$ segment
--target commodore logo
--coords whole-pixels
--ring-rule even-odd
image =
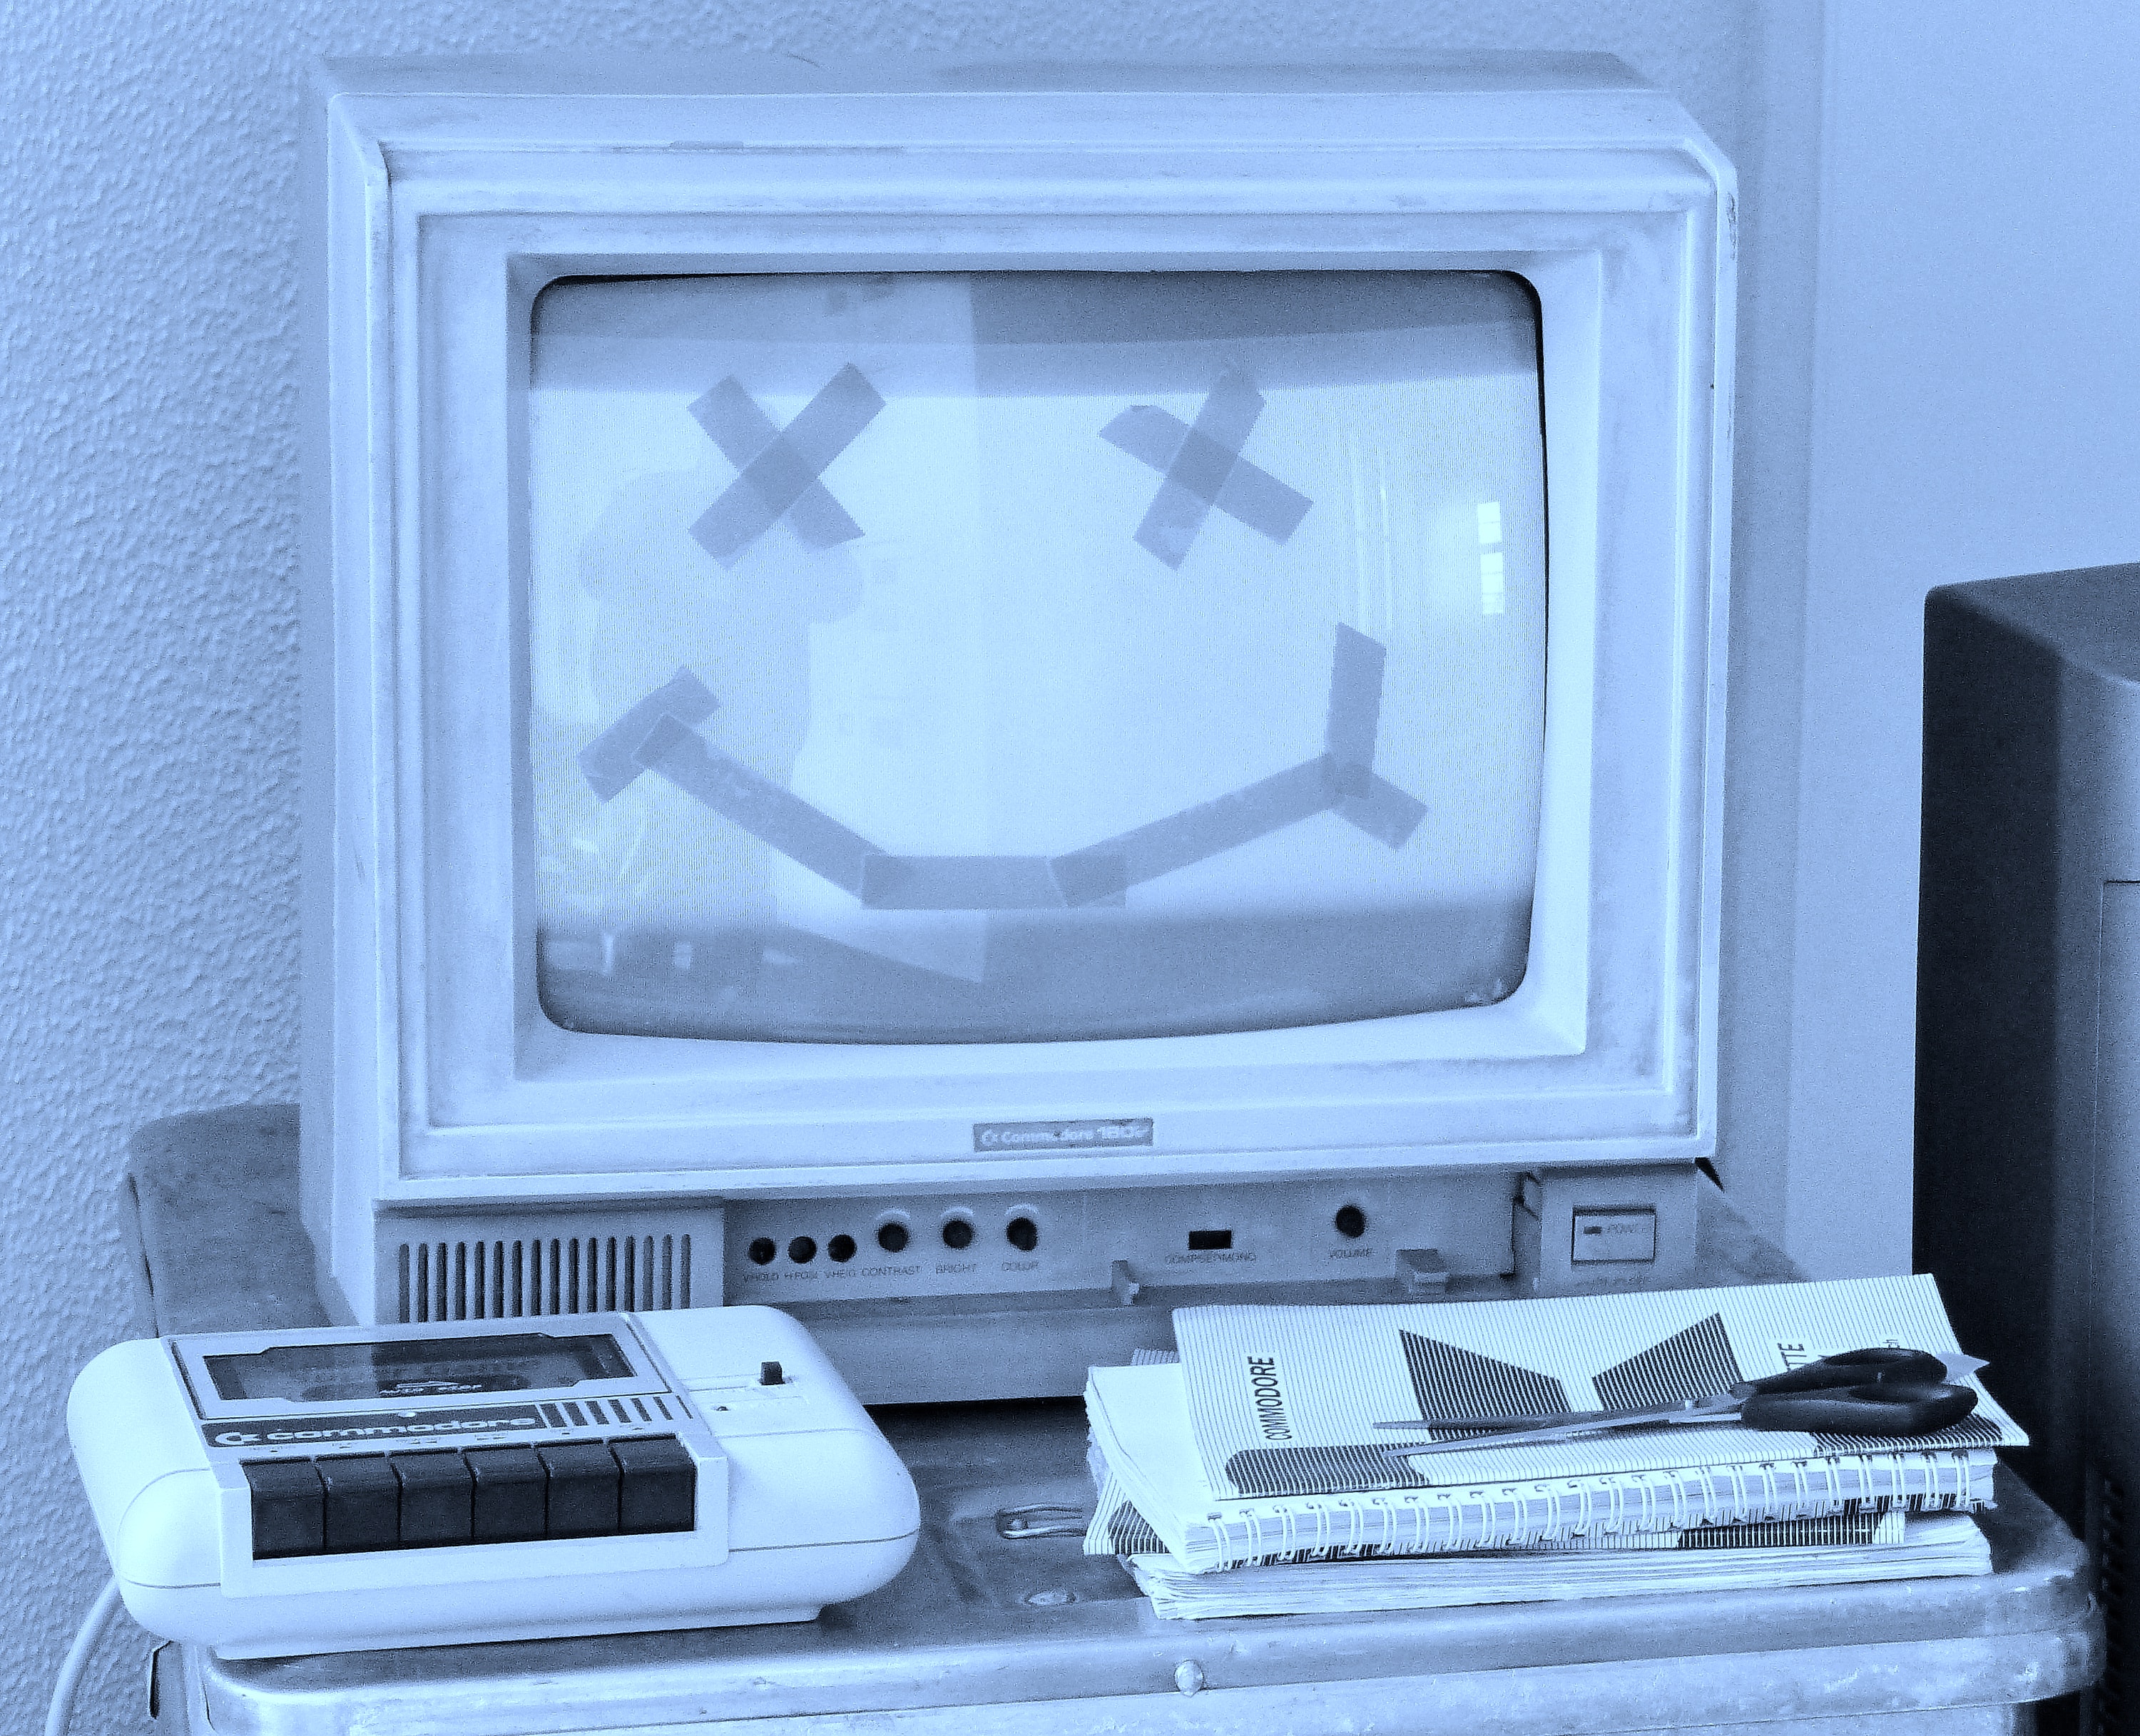
[[[1286,1411],[1286,1403],[1279,1376],[1276,1357],[1251,1356],[1246,1359],[1249,1385],[1250,1401],[1262,1437],[1269,1442],[1289,1442],[1293,1437]]]
[[[976,1152],[1015,1151],[1053,1149],[1081,1149],[1152,1145],[1154,1121],[1150,1117],[1130,1118],[1028,1121],[975,1124],[973,1130]]]

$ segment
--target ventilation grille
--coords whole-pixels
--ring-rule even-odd
[[[570,1225],[554,1218],[510,1223],[406,1219],[381,1224],[380,1317],[403,1323],[538,1317],[617,1311],[643,1312],[719,1305],[720,1213],[715,1210],[628,1219],[597,1217]],[[710,1285],[695,1286],[695,1252],[708,1258]]]
[[[2104,1616],[2107,1641],[2104,1670],[2088,1696],[2095,1736],[2128,1736],[2127,1716],[2132,1665],[2128,1646],[2128,1548],[2123,1532],[2125,1518],[2122,1483],[2090,1468],[2088,1515],[2097,1576],[2097,1593]]]

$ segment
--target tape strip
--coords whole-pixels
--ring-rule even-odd
[[[1274,541],[1286,542],[1313,503],[1240,456],[1247,438],[1265,402],[1243,372],[1229,367],[1220,377],[1200,408],[1193,427],[1156,406],[1136,405],[1117,416],[1100,432],[1103,439],[1164,474],[1161,487],[1133,538],[1171,568],[1179,568],[1213,506]]]
[[[1393,850],[1402,847],[1428,812],[1426,805],[1378,777],[1370,774],[1365,795],[1345,795],[1336,802],[1333,810],[1338,816]]]
[[[848,363],[781,429],[776,428],[732,375],[690,405],[690,413],[740,473],[691,528],[691,534],[723,566],[733,566],[744,549],[786,516],[800,538],[811,547],[827,547],[862,535],[861,527],[842,508],[820,480],[824,471],[884,406],[884,401],[858,369]]]
[[[858,895],[862,886],[864,859],[883,852],[817,808],[711,747],[696,732],[673,717],[664,717],[656,723],[634,754],[640,765],[658,772],[684,791],[824,880]]]
[[[1165,473],[1162,483],[1134,538],[1171,566],[1179,566],[1239,457],[1265,401],[1238,370],[1224,371],[1207,396]]]
[[[1325,752],[1336,765],[1336,787],[1349,797],[1366,797],[1372,776],[1387,651],[1382,644],[1340,622],[1336,629],[1327,717]]]
[[[1264,836],[1331,807],[1336,793],[1320,757],[1228,794],[1080,851],[1053,858],[1051,866],[1067,893],[1097,883],[1103,875],[1112,879],[1112,866],[1102,866],[1095,858],[1119,857],[1123,885],[1139,884]],[[1074,895],[1070,901],[1081,904],[1097,900]]]
[[[1214,503],[1219,509],[1279,544],[1286,542],[1311,507],[1311,501],[1244,458],[1234,465]]]
[[[656,723],[665,715],[691,727],[699,723],[716,709],[719,702],[688,668],[682,668],[666,683],[630,708],[578,754],[577,762],[595,793],[605,802],[621,792],[644,768],[634,755]]]
[[[1152,468],[1165,473],[1189,429],[1177,417],[1153,405],[1136,405],[1119,414],[1101,432],[1101,437]]]
[[[820,877],[856,895],[866,908],[889,910],[1052,910],[1123,902],[1126,890],[1329,811],[1392,849],[1402,847],[1426,817],[1426,806],[1372,772],[1387,652],[1381,643],[1340,623],[1336,629],[1323,754],[1254,783],[1085,848],[1048,858],[1007,856],[898,856],[882,851],[818,809],[713,748],[693,728],[717,707],[716,699],[687,668],[630,709],[582,753],[579,763],[597,794],[609,800],[643,767],[652,770]]]
[[[901,856],[878,855],[864,858],[860,897],[866,906],[881,910],[1003,910],[1064,908],[1067,901],[1050,871],[1048,859],[1035,856]]]
[[[1071,907],[1122,906],[1126,903],[1127,865],[1124,856],[1100,846],[1049,860],[1049,870],[1064,904]]]
[[[781,442],[781,433],[731,375],[689,407],[691,414],[739,473],[739,481],[754,462]],[[812,480],[805,484],[787,510],[798,535],[814,546],[827,546],[858,534],[858,527],[821,483]],[[719,522],[709,527],[712,510],[693,529],[704,546],[715,529],[728,528]],[[745,522],[740,505],[734,509],[739,529]]]

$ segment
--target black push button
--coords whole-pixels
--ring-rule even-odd
[[[673,1436],[654,1439],[611,1441],[609,1447],[621,1470],[621,1531],[631,1534],[692,1530],[695,1527],[696,1466],[690,1453]]]
[[[389,1462],[400,1483],[400,1542],[406,1547],[467,1544],[473,1537],[473,1479],[459,1453],[442,1451],[395,1455]]]
[[[399,1541],[400,1483],[384,1454],[321,1458],[314,1465],[325,1489],[324,1532],[326,1552],[340,1553],[394,1547]]]
[[[522,1541],[542,1538],[545,1535],[547,1473],[536,1449],[528,1446],[503,1446],[469,1449],[463,1455],[472,1477],[472,1539],[478,1542]]]
[[[325,1547],[324,1518],[325,1490],[317,1470],[310,1461],[282,1460],[246,1463],[241,1466],[249,1486],[253,1558],[263,1559],[318,1554]]]
[[[536,1449],[548,1477],[547,1535],[552,1537],[616,1535],[620,1523],[620,1468],[607,1446],[597,1441],[544,1446]]]

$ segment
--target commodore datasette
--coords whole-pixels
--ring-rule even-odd
[[[907,1562],[918,1530],[917,1497],[906,1469],[807,1332],[777,1311],[740,1307],[636,1316],[214,1334],[125,1342],[103,1352],[77,1377],[67,1411],[75,1455],[128,1611],[150,1631],[240,1657],[802,1620],[885,1583]]]

